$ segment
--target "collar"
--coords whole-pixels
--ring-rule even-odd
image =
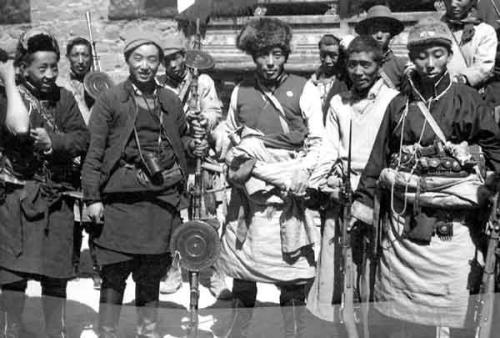
[[[426,103],[438,100],[448,92],[452,85],[451,76],[447,70],[438,81],[434,85],[434,92],[432,96],[426,100],[423,96],[421,92],[421,87],[423,86],[418,75],[415,71],[412,76],[409,77],[409,82],[411,89],[411,95],[413,100],[422,101]]]
[[[380,78],[380,79],[376,80],[375,82],[369,90],[367,95],[365,96],[367,97],[360,97],[357,92],[352,87],[350,91],[348,91],[343,94],[343,98],[348,99],[351,101],[360,101],[364,99],[371,100],[375,100],[380,93],[382,89],[385,85],[384,80]]]
[[[284,70],[281,75],[277,78],[274,84],[276,84],[276,88],[274,90],[270,90],[270,89],[266,83],[256,74],[255,73],[255,78],[258,83],[265,88],[272,92],[276,91],[276,89],[280,87],[282,83],[284,83],[287,78],[288,78],[288,75]]]
[[[69,75],[70,80],[73,80],[83,83],[84,77],[80,77],[75,74],[71,69]]]
[[[389,48],[384,54],[382,60],[382,64],[387,62],[388,61],[392,58],[394,57],[394,53],[393,53],[392,49]]]
[[[321,75],[323,74],[321,66],[311,75],[310,79],[313,83],[313,84],[317,85],[320,83],[328,83],[333,82],[336,80],[337,76],[335,73],[331,76],[327,78],[320,79]]]

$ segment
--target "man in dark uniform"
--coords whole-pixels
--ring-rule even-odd
[[[356,33],[360,35],[371,35],[380,45],[384,53],[384,57],[380,74],[386,83],[390,88],[401,89],[402,80],[407,60],[395,55],[389,46],[393,37],[399,34],[403,31],[404,27],[403,23],[394,17],[389,8],[383,5],[384,1],[374,1],[373,6],[369,8],[366,18],[358,22],[355,28]]]
[[[55,82],[58,73],[59,49],[57,42],[51,34],[41,30],[33,29],[21,35],[16,52],[16,64],[21,72],[19,90],[29,111],[22,116],[19,112],[17,117],[26,123],[18,134],[9,127],[9,116],[6,112],[5,96],[0,98],[0,115],[2,123],[0,146],[2,157],[1,163],[0,220],[0,284],[2,288],[3,307],[6,312],[6,321],[4,331],[8,337],[19,337],[22,325],[21,320],[24,304],[24,294],[29,278],[40,281],[42,288],[42,304],[45,322],[45,329],[47,337],[64,337],[64,308],[67,280],[73,276],[72,258],[73,244],[73,201],[64,193],[74,189],[79,180],[79,172],[73,167],[73,158],[82,155],[88,147],[88,133],[76,103],[71,93],[57,86]],[[9,106],[11,97],[6,100]]]
[[[383,203],[381,254],[374,286],[375,312],[387,317],[378,323],[392,323],[391,331],[386,327],[374,337],[386,337],[395,332],[418,332],[421,337],[435,336],[437,327],[450,327],[452,337],[473,337],[470,293],[477,288],[476,268],[482,263],[482,251],[477,247],[480,230],[478,188],[484,181],[480,176],[485,168],[476,170],[473,165],[482,166],[474,148],[481,147],[489,170],[500,171],[500,131],[494,122],[491,111],[474,88],[453,81],[447,67],[451,57],[453,38],[445,23],[430,18],[421,21],[410,30],[408,38],[409,55],[416,68],[410,78],[411,94],[396,96],[389,104],[356,192],[351,212],[354,218],[371,225],[377,185],[387,187],[387,203]],[[433,187],[428,187],[432,179]]]
[[[134,32],[125,45],[124,52],[130,75],[126,81],[106,91],[97,101],[94,107],[89,126],[91,137],[90,147],[83,168],[83,184],[84,199],[88,205],[89,215],[94,221],[104,218],[105,223],[101,234],[96,240],[96,250],[98,262],[102,267],[101,272],[102,281],[99,314],[99,333],[101,337],[118,337],[118,325],[121,305],[127,278],[131,273],[136,285],[136,303],[138,314],[137,335],[141,337],[159,337],[157,326],[157,309],[159,297],[159,284],[169,265],[169,245],[171,233],[180,223],[181,200],[185,191],[186,167],[185,150],[194,155],[202,155],[208,147],[207,142],[187,137],[187,127],[180,100],[174,93],[159,86],[154,79],[163,56],[162,48],[151,33]]]

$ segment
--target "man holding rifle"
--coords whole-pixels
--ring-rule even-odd
[[[325,151],[322,157],[321,166],[333,167],[332,174],[320,188],[324,192],[329,193],[334,198],[327,209],[325,221],[322,227],[322,242],[316,277],[308,297],[307,308],[316,316],[326,321],[339,323],[339,310],[343,285],[339,284],[341,273],[345,273],[346,269],[356,270],[355,266],[345,266],[346,262],[340,266],[339,243],[344,240],[338,230],[350,225],[339,221],[342,202],[339,198],[338,191],[343,179],[347,174],[350,159],[350,181],[352,189],[356,189],[361,174],[366,164],[379,127],[385,112],[390,102],[398,93],[395,89],[391,89],[379,75],[379,71],[383,58],[382,50],[376,40],[369,36],[358,36],[351,42],[346,53],[346,63],[347,73],[352,84],[352,89],[341,93],[333,97],[329,103],[329,109],[326,118],[326,134],[323,147]],[[360,241],[359,235],[352,241]],[[352,157],[347,157],[350,148]],[[344,318],[349,314],[343,313]],[[352,132],[352,140],[349,140]],[[352,120],[352,131],[350,130]]]
[[[493,120],[492,113],[474,89],[462,84],[454,83],[446,67],[451,55],[453,37],[445,23],[431,19],[424,19],[410,30],[408,38],[409,57],[415,65],[415,71],[409,79],[412,91],[407,95],[399,95],[390,102],[357,190],[352,208],[353,224],[358,220],[368,224],[373,223],[377,185],[385,189],[387,203],[382,203],[381,227],[381,257],[377,269],[374,292],[376,315],[383,316],[377,323],[390,323],[379,331],[372,331],[375,337],[386,337],[395,333],[416,332],[424,338],[436,335],[436,327],[450,327],[452,337],[473,337],[470,292],[477,289],[479,280],[477,268],[482,261],[482,254],[477,245],[481,230],[479,212],[478,187],[482,185],[486,169],[500,172],[500,131]],[[479,145],[482,149],[486,163],[483,159]]]

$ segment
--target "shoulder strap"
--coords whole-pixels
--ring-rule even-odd
[[[284,109],[278,99],[269,91],[258,81],[256,81],[258,89],[264,94],[267,99],[273,106],[276,110],[277,110],[280,123],[283,130],[285,134],[288,134],[290,131],[288,123],[286,119],[286,115],[284,111]]]
[[[428,109],[422,101],[417,102],[417,106],[422,114],[423,114],[425,118],[436,135],[443,143],[446,143],[446,138],[442,130],[439,126],[434,118]]]
[[[392,89],[396,89],[396,87],[393,82],[387,74],[381,67],[379,70],[379,74],[383,80],[386,85],[390,88]]]

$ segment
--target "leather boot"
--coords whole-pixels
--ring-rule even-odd
[[[5,338],[17,338],[21,336],[23,326],[22,323],[22,314],[24,309],[25,299],[25,294],[22,292],[11,291],[3,290],[2,295],[2,307],[5,312],[4,315],[4,326],[2,329]]]
[[[157,326],[157,321],[158,311],[157,306],[154,305],[150,306],[145,306],[137,307],[137,314],[138,318],[137,329],[137,338],[160,338],[161,336],[158,330]]]
[[[281,306],[281,310],[283,318],[284,324],[284,337],[287,338],[304,337],[305,325],[305,306],[304,302],[297,301],[296,299],[292,299],[285,305]]]
[[[118,338],[119,336],[118,328],[119,320],[123,298],[123,293],[110,288],[101,289],[100,295],[99,318],[99,338]]]
[[[42,305],[44,317],[45,325],[45,331],[48,338],[63,338],[67,337],[65,330],[65,323],[64,319],[65,315],[65,305],[66,299],[57,297],[43,296],[42,299]]]
[[[297,337],[305,337],[305,285],[285,285],[280,287],[281,291],[280,298],[280,303],[284,324],[284,337],[288,338]]]
[[[249,337],[248,330],[251,320],[253,312],[253,307],[246,307],[243,302],[243,301],[235,297],[232,302],[232,308],[231,321],[229,325],[229,329],[224,337],[229,338]]]

